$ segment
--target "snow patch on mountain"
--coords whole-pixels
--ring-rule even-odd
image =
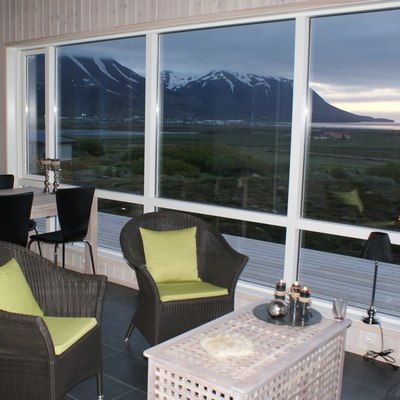
[[[160,75],[160,79],[166,88],[172,91],[175,91],[185,86],[189,83],[197,80],[198,76],[194,74],[188,73],[180,73],[169,71],[163,71]]]
[[[114,68],[126,79],[131,81],[137,84],[139,84],[139,82],[131,76],[127,75],[119,68],[118,64],[113,63]],[[132,88],[133,90],[133,87]]]
[[[70,56],[70,59],[77,64],[80,69],[81,69],[90,77],[97,83],[100,85],[100,82],[93,76],[91,74],[86,68],[80,60],[79,62],[79,59],[73,56]]]
[[[117,79],[110,74],[106,67],[103,59],[97,57],[93,57],[93,60],[96,65],[102,73],[103,73],[108,77],[113,80],[117,82],[119,82],[118,79]]]
[[[220,71],[214,70],[200,78],[201,79],[198,80],[203,82],[202,88],[206,86],[208,82],[212,81],[216,81],[220,80],[224,81],[228,84],[230,88],[232,93],[234,93],[235,88],[235,84],[230,77],[231,74],[224,72],[226,71]]]

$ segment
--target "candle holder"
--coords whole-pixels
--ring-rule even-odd
[[[298,317],[299,306],[299,302],[298,300],[300,296],[301,284],[297,281],[295,281],[292,285],[290,289],[290,295],[289,293],[290,298],[289,313],[292,324],[295,325]]]
[[[285,301],[287,292],[286,289],[286,283],[282,280],[281,280],[276,283],[276,286],[274,296],[275,294],[275,299]]]
[[[311,295],[310,290],[306,287],[305,287],[300,290],[300,294],[298,299],[299,301],[299,320],[303,326],[308,319],[311,306]]]
[[[43,193],[50,193],[50,182],[49,175],[51,164],[51,159],[49,158],[43,158],[41,159],[41,163],[44,173],[44,186]]]
[[[59,159],[52,159],[51,162],[51,167],[54,172],[54,177],[53,188],[52,193],[54,194],[58,191],[59,185],[59,178],[60,164],[61,164]]]

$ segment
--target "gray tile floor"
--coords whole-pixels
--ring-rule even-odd
[[[126,347],[122,339],[129,324],[137,299],[137,291],[116,284],[108,283],[106,298],[103,311],[102,327],[103,343],[104,393],[105,400],[146,400],[147,378],[147,362],[142,353],[149,345],[136,329]],[[377,361],[364,361],[362,357],[350,353],[346,353],[342,394],[341,400],[383,400],[390,387],[400,383],[400,370],[395,370],[385,363]],[[96,392],[95,378],[90,378],[74,388],[65,396],[64,400],[93,400],[97,399]],[[390,397],[390,400],[400,399],[400,397]]]

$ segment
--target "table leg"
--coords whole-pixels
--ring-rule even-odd
[[[92,245],[93,249],[93,254],[94,262],[96,270],[96,273],[98,273],[98,267],[97,258],[98,260],[97,253],[98,255],[97,246],[97,219],[98,205],[98,201],[97,197],[94,197],[92,202],[91,213],[89,222],[88,231],[86,238]],[[89,274],[93,273],[92,268],[90,254],[89,249],[87,245],[85,245],[85,265],[84,272]]]

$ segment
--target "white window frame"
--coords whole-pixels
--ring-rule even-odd
[[[49,44],[44,42],[39,45],[46,51],[46,74],[48,81],[46,85],[47,106],[46,133],[48,157],[54,157],[56,138],[51,132],[55,127],[54,107],[55,107],[55,87],[56,83],[54,78],[55,46],[98,40],[146,35],[146,100],[144,196],[98,189],[97,196],[101,198],[143,205],[145,213],[160,208],[166,208],[270,225],[274,225],[286,228],[284,275],[286,281],[293,281],[296,275],[300,245],[299,241],[301,230],[365,240],[371,232],[370,228],[309,219],[301,217],[302,185],[305,151],[308,77],[309,23],[312,17],[382,10],[400,7],[400,1],[365,1],[357,4],[332,6],[322,5],[294,12],[277,12],[273,14],[249,16],[238,13],[234,16],[230,15],[211,22],[201,21],[183,25],[170,25],[166,22],[135,28],[115,34],[92,36],[82,36],[82,38],[57,42],[53,41]],[[157,147],[158,105],[157,91],[158,69],[158,36],[164,33],[236,25],[249,23],[281,21],[285,19],[295,19],[295,62],[292,129],[290,162],[288,208],[287,216],[282,216],[258,212],[162,198],[157,198],[157,163],[158,151]],[[23,148],[22,135],[23,122],[8,111],[7,120],[7,132],[21,132],[16,138],[8,134],[8,158],[9,170],[15,172],[22,183],[40,187],[41,177],[24,174],[24,162],[18,152]],[[39,44],[11,48],[7,48],[7,96],[15,115],[22,115],[21,94],[21,53],[34,50]],[[238,286],[253,293],[270,293],[270,289],[241,281]],[[388,231],[393,244],[400,245],[400,232]],[[395,320],[400,324],[397,318],[386,318],[387,322]]]

